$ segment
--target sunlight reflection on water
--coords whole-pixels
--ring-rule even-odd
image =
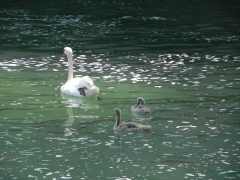
[[[209,175],[201,167],[212,169],[216,161],[219,165],[214,169],[219,175],[228,174],[234,174],[238,172],[226,169],[224,165],[228,166],[238,162],[239,158],[234,161],[231,157],[237,156],[233,135],[237,134],[239,129],[234,126],[234,121],[226,123],[227,117],[236,115],[239,109],[235,90],[225,92],[225,88],[232,88],[239,84],[238,79],[231,79],[237,72],[230,59],[226,61],[226,57],[220,58],[221,64],[207,65],[203,62],[210,59],[178,54],[174,55],[168,54],[155,57],[115,56],[101,55],[101,60],[96,62],[98,55],[86,55],[75,58],[75,74],[83,74],[91,71],[96,84],[100,84],[103,101],[98,103],[95,99],[79,99],[61,95],[58,87],[65,81],[66,69],[64,60],[56,63],[56,56],[38,61],[23,59],[19,60],[5,61],[1,63],[2,74],[10,88],[19,87],[12,96],[17,97],[19,93],[26,96],[12,100],[8,100],[9,104],[1,104],[1,123],[9,119],[9,123],[1,124],[8,130],[2,130],[1,133],[5,139],[6,149],[11,149],[16,152],[17,142],[23,143],[27,141],[31,147],[22,147],[16,155],[10,154],[5,149],[4,154],[9,154],[9,161],[19,163],[30,163],[29,159],[34,162],[39,161],[34,157],[38,154],[43,163],[39,166],[35,166],[28,177],[39,177],[38,173],[46,175],[42,177],[60,177],[64,179],[71,179],[77,172],[78,163],[82,164],[81,169],[86,175],[96,166],[99,170],[99,178],[108,171],[108,178],[114,178],[113,172],[117,170],[123,179],[125,173],[130,173],[125,167],[127,163],[130,170],[144,170],[145,174],[141,173],[135,176],[147,177],[180,170],[185,172],[184,178],[192,177],[203,178]],[[114,118],[112,114],[113,104],[123,109],[123,120],[131,120],[150,124],[154,127],[152,133],[148,134],[122,133],[113,133]],[[144,117],[128,114],[128,110],[136,101],[136,91],[139,96],[147,97],[147,105],[152,109],[153,115]],[[17,75],[18,81],[8,81],[8,72]],[[44,97],[44,87],[50,87],[49,93],[53,95]],[[225,143],[232,146],[230,155],[225,147]],[[33,74],[31,81],[24,79],[28,73]],[[21,113],[9,114],[8,111],[13,108]],[[46,148],[42,149],[35,143],[48,144]],[[51,162],[60,163],[56,168],[51,167]],[[123,95],[129,85],[129,94]],[[156,93],[160,95],[154,98],[150,95]],[[226,133],[224,140],[218,137]],[[189,168],[199,169],[193,173]],[[218,90],[217,94],[207,89]],[[72,167],[69,171],[62,166]],[[128,65],[125,60],[133,61]],[[37,71],[41,78],[34,75]],[[31,167],[24,168],[31,172]],[[128,101],[128,97],[134,100],[132,102]],[[134,65],[138,60],[142,63]],[[218,75],[219,70],[225,72]],[[105,165],[100,170],[99,165]],[[221,66],[226,62],[228,66]],[[2,96],[7,100],[9,96]],[[120,58],[124,63],[118,62]],[[166,93],[161,96],[161,91]],[[23,125],[19,123],[23,120]],[[78,156],[78,161],[74,158]],[[58,107],[58,111],[54,106]]]

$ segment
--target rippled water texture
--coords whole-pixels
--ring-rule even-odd
[[[1,2],[0,15],[1,52],[0,61],[0,101],[0,179],[135,179],[239,179],[240,175],[239,135],[240,131],[239,124],[240,111],[239,104],[240,70],[239,37],[239,1],[230,2],[221,0],[217,4],[206,1],[197,2],[179,1],[117,1],[44,1],[33,3],[29,1],[11,3]],[[87,75],[91,77],[99,88],[101,100],[71,97],[61,94],[60,87],[67,79],[67,58],[61,55],[65,46],[71,46],[74,51],[74,76],[79,77]],[[122,120],[151,125],[153,131],[146,133],[114,132],[113,127],[115,123],[114,108],[120,108],[122,112]],[[135,105],[138,97],[144,97],[148,108],[152,111],[152,115],[139,115],[131,113],[131,106]]]

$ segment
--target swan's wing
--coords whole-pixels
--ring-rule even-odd
[[[99,88],[97,88],[94,84],[92,79],[88,76],[85,76],[81,78],[74,78],[68,81],[61,87],[61,91],[66,94],[68,94],[74,96],[78,96],[83,97],[81,96],[91,97],[95,97],[99,92]],[[84,94],[85,92],[85,96]]]
[[[138,126],[138,124],[134,123],[123,123],[119,125],[119,128],[124,129],[128,129],[137,128]]]
[[[88,76],[85,76],[81,78],[82,80],[83,81],[84,81],[86,86],[84,87],[88,87],[86,88],[91,89],[92,86],[94,86],[94,83],[92,79]]]
[[[71,79],[72,80],[66,82],[61,88],[61,91],[66,94],[77,96],[80,96],[81,95],[81,91],[80,93],[79,88],[83,88],[82,89],[86,88],[86,82],[81,79],[83,78],[75,78]],[[82,96],[84,96],[83,94]]]
[[[137,128],[138,126],[138,124],[134,123],[126,123],[128,128]]]
[[[85,76],[81,78],[74,78],[69,81],[65,84],[67,84],[67,86],[71,86],[76,88],[78,90],[80,88],[86,88],[91,89],[92,87],[93,86],[94,86],[93,80],[89,77],[87,76]]]

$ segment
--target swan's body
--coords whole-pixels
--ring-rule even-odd
[[[137,99],[137,104],[131,107],[132,112],[143,114],[151,114],[151,110],[144,105],[145,103],[145,102],[144,98],[140,97]]]
[[[114,126],[114,130],[125,131],[151,131],[151,126],[147,125],[143,125],[135,123],[129,122],[120,124],[121,118],[121,110],[117,108],[115,110],[114,108],[114,113],[116,117],[116,124]]]
[[[67,82],[63,85],[61,87],[61,92],[72,96],[83,97],[96,97],[99,93],[99,88],[95,86],[93,81],[89,76],[85,76],[81,78],[73,78],[73,68],[72,49],[69,47],[65,47],[64,50],[64,54],[67,55],[68,61],[68,78]]]

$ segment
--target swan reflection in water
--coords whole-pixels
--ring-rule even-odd
[[[72,134],[71,130],[68,128],[71,127],[74,121],[74,119],[75,119],[73,114],[72,107],[68,107],[68,112],[69,118],[64,125],[65,126],[64,135],[65,136],[71,136]]]
[[[86,110],[89,109],[98,109],[99,107],[99,102],[95,99],[86,98],[76,97],[70,96],[65,94],[61,94],[62,99],[64,100],[60,101],[64,104],[66,104],[68,116],[69,116],[68,120],[62,125],[65,126],[64,135],[65,136],[71,136],[73,132],[70,129],[70,128],[73,124],[75,119],[75,117],[73,113],[73,108],[78,108]],[[79,119],[81,119],[81,115],[78,115]]]
[[[92,98],[86,98],[76,97],[68,95],[62,93],[61,96],[63,100],[62,102],[61,100],[62,103],[67,105],[67,107],[78,107],[82,109],[98,109],[99,107],[99,103],[96,99]]]

